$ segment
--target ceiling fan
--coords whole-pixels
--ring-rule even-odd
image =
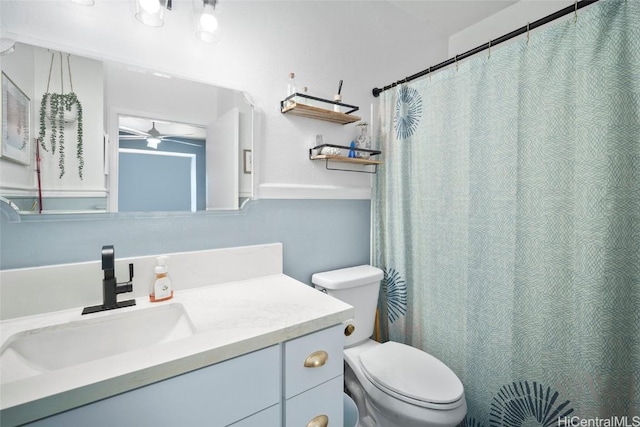
[[[180,144],[195,146],[202,146],[202,143],[193,143],[184,140],[186,139],[205,140],[204,135],[195,135],[199,132],[194,132],[197,128],[190,126],[175,124],[167,122],[162,124],[168,129],[172,128],[178,132],[166,133],[161,133],[156,127],[156,121],[151,121],[152,127],[146,131],[138,130],[144,125],[133,123],[122,123],[122,120],[119,127],[119,140],[146,140],[148,148],[157,149],[159,144],[164,141],[172,142]],[[138,120],[144,122],[144,120],[140,119]]]

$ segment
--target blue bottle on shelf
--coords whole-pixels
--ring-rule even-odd
[[[348,156],[350,158],[356,158],[356,153],[354,149],[356,148],[356,144],[355,141],[351,141],[350,146],[351,149],[350,150]]]

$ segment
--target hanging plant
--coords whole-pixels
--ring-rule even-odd
[[[55,154],[57,148],[59,155],[59,165],[60,173],[59,178],[63,177],[65,173],[65,127],[75,121],[77,121],[77,141],[76,156],[78,160],[78,171],[80,179],[83,179],[83,170],[84,166],[83,153],[83,121],[82,106],[77,96],[73,91],[73,86],[71,82],[71,72],[68,55],[67,60],[69,67],[69,78],[71,85],[71,92],[66,94],[62,93],[49,93],[49,85],[51,78],[51,69],[53,65],[54,54],[52,54],[51,66],[49,74],[49,81],[47,87],[47,91],[42,97],[40,105],[40,130],[39,137],[41,146],[44,151],[49,152],[46,142],[46,138],[47,124],[50,130],[50,136],[49,140],[51,153]],[[75,107],[76,113],[76,118],[69,119],[73,111],[73,107]],[[61,77],[62,81],[62,56],[60,53]]]
[[[48,123],[50,131],[50,150],[53,155],[58,148],[59,156],[60,179],[65,173],[65,125],[66,127],[65,112],[70,113],[75,105],[77,113],[77,143],[76,156],[79,163],[78,170],[80,179],[83,179],[83,169],[84,165],[83,154],[83,125],[82,106],[75,93],[72,92],[67,94],[45,93],[41,99],[40,112],[40,138],[41,146],[45,151],[49,152],[45,138]],[[50,109],[47,115],[47,107]]]

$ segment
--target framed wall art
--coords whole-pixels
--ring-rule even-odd
[[[0,154],[4,158],[18,163],[27,165],[30,164],[31,155],[30,132],[30,100],[22,90],[4,73],[2,73],[2,141]]]

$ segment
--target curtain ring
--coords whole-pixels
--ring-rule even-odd
[[[488,59],[492,58],[491,57],[491,42],[492,42],[490,38],[488,46]]]
[[[455,60],[456,70],[457,72],[459,68],[458,67],[458,63],[457,56],[459,55],[455,55]]]
[[[528,21],[527,26],[527,45],[529,44],[530,36],[530,24]]]
[[[428,72],[429,75],[429,79],[431,83],[431,65],[429,68],[429,74]]]
[[[577,9],[578,11],[578,4],[577,6],[578,0],[574,0],[574,23],[577,22],[578,16]]]

